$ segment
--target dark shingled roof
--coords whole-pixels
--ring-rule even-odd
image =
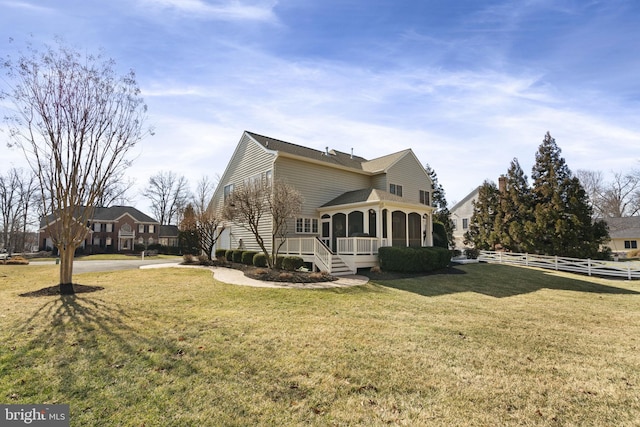
[[[371,188],[365,188],[367,189],[362,189],[346,192],[321,206],[322,207],[328,207],[348,204],[368,202],[387,201],[406,202],[406,200],[401,197],[382,190]]]
[[[159,228],[159,236],[162,237],[177,237],[178,235],[178,227],[175,225],[161,225]]]
[[[640,216],[632,216],[634,217],[610,218],[604,218],[604,221],[609,225],[609,230],[610,238],[640,238]]]
[[[110,207],[96,207],[91,221],[95,222],[98,221],[114,221],[121,216],[126,213],[133,217],[136,221],[144,223],[157,223],[158,221],[140,211],[134,207],[126,206],[114,206]],[[54,220],[55,215],[51,214],[41,220],[41,227],[43,227],[50,223]],[[81,210],[85,208],[82,206]]]
[[[364,158],[334,150],[329,150],[329,154],[325,151],[321,151],[272,138],[246,131],[251,137],[267,149],[291,154],[328,163],[330,164],[343,166],[360,170],[363,169],[362,164],[368,160]]]

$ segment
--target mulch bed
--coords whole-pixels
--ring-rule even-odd
[[[60,296],[60,290],[59,285],[49,287],[45,288],[39,290],[21,294],[18,296],[25,297],[31,297],[54,296]],[[99,291],[105,289],[100,286],[92,286],[77,284],[73,284],[75,294],[88,293]]]
[[[246,265],[239,263],[221,263],[215,260],[212,264],[213,266],[231,268],[243,271],[244,275],[250,278],[263,281],[289,283],[317,283],[328,282],[338,280],[338,278],[329,274],[320,272],[288,271],[271,269]]]

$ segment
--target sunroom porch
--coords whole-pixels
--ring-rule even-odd
[[[283,244],[280,253],[299,256],[312,265],[315,269],[333,274],[354,274],[358,268],[366,268],[378,265],[378,248],[385,246],[396,246],[411,247],[432,246],[432,218],[433,208],[426,205],[407,202],[406,199],[375,189],[365,189],[346,193],[317,209],[318,217],[311,224],[315,222],[317,226],[307,227],[304,221],[296,223],[296,236],[290,236]]]

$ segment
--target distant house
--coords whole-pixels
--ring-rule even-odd
[[[639,249],[640,235],[640,216],[634,216],[632,217],[610,218],[603,218],[609,227],[610,241],[604,245],[611,248],[614,253],[622,254],[635,249]]]
[[[455,248],[461,249],[468,246],[464,244],[464,235],[469,229],[470,221],[473,214],[474,208],[473,204],[478,197],[480,187],[477,187],[450,209],[450,217],[454,226],[453,236],[455,241]]]
[[[146,246],[160,243],[160,226],[159,222],[133,207],[127,206],[115,206],[111,207],[96,207],[93,217],[86,226],[88,230],[87,236],[81,247],[88,253],[108,253],[133,251],[135,243]],[[51,215],[42,219],[39,232],[39,244],[41,250],[51,250],[54,246],[51,236],[51,229],[58,219]]]
[[[300,217],[291,220],[289,227],[290,232],[283,247],[284,252],[299,255],[319,269],[335,273],[340,269],[354,273],[358,267],[369,267],[377,264],[377,248],[381,246],[432,246],[432,219],[433,209],[430,205],[433,190],[431,180],[412,150],[408,149],[370,160],[352,154],[330,149],[319,150],[248,132],[244,132],[221,179],[210,204],[210,209],[221,209],[227,196],[244,183],[254,179],[281,180],[296,188],[302,195],[304,200]],[[259,250],[253,235],[238,224],[229,223],[218,240],[217,248],[234,249],[242,245],[245,249]],[[264,224],[264,236],[270,236],[271,222],[269,217]],[[269,237],[267,242],[270,249],[271,242]]]
[[[179,233],[178,227],[174,225],[161,225],[159,229],[159,244],[163,246],[174,247],[179,247],[179,236],[178,231]]]

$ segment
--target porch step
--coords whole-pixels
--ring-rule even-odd
[[[332,265],[331,270],[331,274],[335,276],[348,275],[356,274],[349,267],[349,266],[342,261],[339,256],[333,254],[331,262]]]

